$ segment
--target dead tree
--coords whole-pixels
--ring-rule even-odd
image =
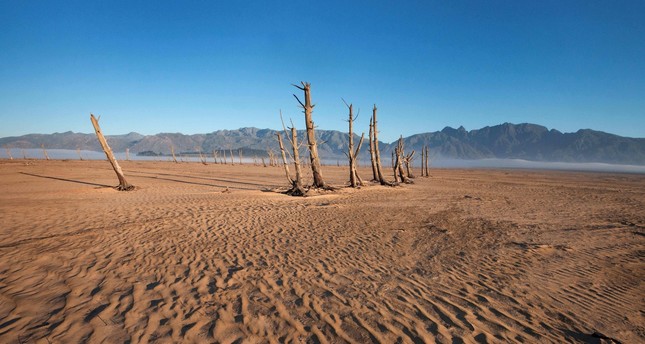
[[[9,148],[5,148],[7,155],[11,161],[12,159],[13,161],[13,157]]]
[[[234,160],[234,156],[233,151],[231,147],[229,147],[231,161],[231,165],[235,165]]]
[[[370,160],[373,174],[373,178],[372,181],[375,182],[379,182],[378,177],[376,163],[374,146],[373,125],[373,119],[371,116],[370,120],[369,129],[369,146]]]
[[[423,163],[425,168],[425,177],[429,177],[429,148],[427,145],[425,148],[425,159]]]
[[[200,147],[196,147],[197,150],[199,155],[200,160],[202,164],[207,165],[206,159],[204,155],[203,155]]]
[[[172,144],[171,143],[170,148],[172,157],[174,162],[177,163],[178,163],[178,160],[176,158],[174,148]]]
[[[128,161],[130,160],[129,153],[129,148],[126,148],[126,160]]]
[[[348,104],[343,100],[349,111],[349,119],[348,117],[349,129],[348,152],[344,154],[348,157],[349,165],[349,171],[350,175],[349,178],[351,187],[363,186],[363,182],[358,174],[357,169],[356,159],[360,150],[364,137],[364,132],[362,135],[356,150],[354,150],[353,128],[353,124],[355,120],[353,116],[353,104]]]
[[[41,144],[41,147],[43,151],[44,156],[46,160],[50,160],[49,156],[48,155],[47,151],[44,146],[44,144]]]
[[[319,158],[314,128],[314,123],[312,119],[312,113],[315,105],[311,103],[310,84],[305,82],[301,82],[302,87],[297,85],[292,85],[304,92],[305,102],[301,102],[299,98],[294,94],[293,95],[304,110],[308,147],[310,154],[310,163],[313,175],[313,187],[318,188],[326,188],[327,186],[324,181],[322,176],[320,159]]]
[[[283,143],[280,132],[276,133],[276,134],[280,149],[283,161],[283,165],[286,177],[289,183],[289,184],[293,184],[293,181],[291,177],[288,165],[288,163]]]
[[[241,147],[238,151],[239,157],[239,164],[242,165],[243,155]]]
[[[397,147],[394,149],[395,155],[395,163],[394,172],[395,182],[399,181],[407,184],[412,183],[408,176],[405,172],[403,168],[403,162],[405,158],[404,146],[402,137],[402,135],[398,141]]]
[[[293,153],[289,152],[289,154],[293,160],[296,173],[295,179],[292,179],[288,168],[288,164],[283,143],[280,134],[277,133],[278,140],[283,160],[285,173],[288,179],[291,184],[291,188],[285,193],[292,196],[305,196],[307,192],[303,186],[299,152],[300,146],[298,142],[296,127],[291,123],[292,127],[290,129],[291,134],[290,136],[282,118],[282,114],[280,113],[283,129],[288,140],[292,147]]]
[[[79,157],[79,160],[83,161],[83,159],[81,155],[80,148],[76,148],[78,149],[76,150]]]
[[[404,161],[408,178],[415,178],[411,171],[410,167],[412,164],[415,152],[414,149],[411,153],[405,156]]]
[[[382,185],[387,185],[391,186],[392,184],[386,181],[383,175],[379,148],[378,141],[377,112],[377,108],[374,104],[373,111],[372,121],[373,137],[373,142],[374,148],[373,146],[375,156],[374,160],[376,164],[378,182]]]
[[[91,121],[95,130],[98,140],[102,148],[105,153],[107,158],[111,164],[119,180],[119,185],[115,188],[120,191],[126,191],[133,190],[134,186],[128,183],[126,180],[122,170],[114,156],[114,155],[105,138],[102,133],[98,122],[100,118],[98,119],[91,114]]]
[[[26,160],[27,158],[26,153],[24,149],[21,149],[22,155],[23,155],[23,159]]]

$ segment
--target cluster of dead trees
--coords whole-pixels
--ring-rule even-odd
[[[300,85],[293,85],[304,93],[304,102],[296,94],[292,94],[303,110],[305,120],[306,145],[309,156],[309,164],[301,162],[300,149],[305,140],[299,141],[297,130],[292,120],[290,128],[286,126],[280,111],[280,116],[285,137],[290,145],[290,149],[285,148],[281,132],[276,134],[285,175],[290,185],[290,189],[285,193],[295,196],[305,196],[310,188],[329,190],[335,189],[325,182],[322,172],[322,166],[318,152],[318,144],[315,133],[315,127],[312,116],[314,105],[311,100],[311,84],[302,81]],[[414,149],[406,155],[402,136],[398,139],[398,144],[392,152],[392,164],[393,180],[387,180],[382,165],[378,136],[377,108],[375,104],[370,119],[368,139],[369,143],[368,147],[372,172],[372,182],[388,186],[394,186],[403,183],[412,183],[413,176],[411,167],[415,154]],[[349,187],[359,187],[366,184],[358,172],[358,157],[364,141],[364,133],[361,134],[360,139],[356,145],[354,141],[354,122],[358,119],[354,115],[354,107],[343,100],[348,110],[349,137],[348,148],[346,154],[349,164]],[[118,190],[131,190],[135,187],[126,181],[122,171],[100,129],[97,119],[91,113],[91,120],[98,139],[119,180]],[[421,177],[428,177],[429,151],[428,147],[424,146],[421,153]],[[302,168],[303,163],[311,168],[313,183],[309,186],[304,186]],[[221,150],[223,158],[219,159],[220,163],[227,164],[230,156],[230,163],[235,165],[233,149],[229,149],[230,154],[227,158],[226,150]],[[280,166],[278,159],[274,152],[268,149],[269,166]],[[200,160],[203,164],[207,164],[205,155],[201,152],[201,148],[196,147]],[[173,145],[169,144],[173,162],[178,162]],[[295,170],[295,176],[290,172],[288,158],[293,162]],[[219,151],[213,150],[213,161],[218,164]],[[242,149],[238,150],[239,164],[243,162]],[[262,165],[266,167],[266,162],[263,156]],[[253,163],[258,165],[257,156]]]
[[[377,106],[373,106],[369,129],[369,152],[373,176],[371,181],[382,185],[393,186],[403,183],[412,183],[413,176],[411,170],[412,162],[415,154],[414,150],[408,154],[405,153],[402,136],[398,141],[398,145],[393,152],[392,164],[394,181],[387,180],[382,167],[378,136]],[[303,185],[302,172],[299,149],[302,143],[299,143],[296,128],[291,121],[291,127],[286,128],[280,112],[283,130],[292,149],[286,150],[283,143],[281,133],[276,134],[281,152],[285,174],[291,186],[287,193],[291,195],[305,195],[309,188]],[[323,178],[312,116],[314,105],[311,101],[311,84],[302,81],[300,85],[293,85],[304,92],[304,102],[294,94],[304,113],[307,139],[307,145],[313,178],[311,188],[332,189],[329,185],[325,183]],[[354,124],[355,120],[353,104],[349,104],[343,99],[348,111],[349,136],[348,149],[345,153],[348,159],[349,171],[349,186],[354,187],[364,186],[364,181],[359,175],[357,167],[360,150],[364,141],[364,133],[361,134],[358,144],[354,145]],[[422,176],[427,176],[428,154],[428,149],[426,145],[422,152]],[[294,178],[290,173],[286,156],[289,155],[296,169]]]

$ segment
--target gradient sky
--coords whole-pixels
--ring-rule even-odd
[[[357,131],[367,130],[371,105],[379,106],[381,139],[390,142],[399,136],[463,125],[469,130],[505,122],[531,122],[568,132],[588,128],[634,137],[645,137],[645,1],[498,1],[237,1],[122,1],[0,1],[0,137],[31,133],[92,132],[89,113],[100,115],[105,134],[180,132],[188,134],[243,127],[280,128],[279,109],[302,130],[304,121],[292,93],[301,94],[291,84],[302,80],[311,82],[315,124],[324,129],[346,130],[346,112],[341,96],[361,110]]]

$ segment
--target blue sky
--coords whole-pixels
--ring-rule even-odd
[[[368,115],[374,102],[379,108],[381,139],[388,141],[416,133],[463,125],[469,130],[505,122],[531,122],[566,131],[588,128],[634,137],[645,136],[645,1],[342,1],[309,1],[287,2],[259,1],[153,1],[149,2],[111,1],[0,1],[0,137],[31,133],[92,132],[89,112],[102,116],[101,124],[106,134],[175,132],[202,133],[242,127],[279,128],[279,109],[303,129],[303,118],[292,93],[300,93],[290,84],[311,81],[315,123],[322,129],[346,130],[346,111],[341,96],[361,111],[356,130],[367,130]]]

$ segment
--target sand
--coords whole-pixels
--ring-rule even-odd
[[[645,175],[505,170],[431,170],[431,178],[417,178],[415,184],[394,188],[371,185],[358,190],[315,193],[311,198],[293,198],[269,190],[286,184],[281,168],[162,162],[121,162],[125,174],[138,189],[130,193],[112,190],[117,180],[107,161],[6,161],[0,163],[0,342],[5,343],[194,343],[261,343],[265,342],[362,343],[610,342],[591,335],[596,331],[625,343],[645,343],[645,237]],[[347,179],[346,169],[326,166],[322,172],[330,183],[341,186]],[[363,167],[360,174],[367,180],[371,172]]]

